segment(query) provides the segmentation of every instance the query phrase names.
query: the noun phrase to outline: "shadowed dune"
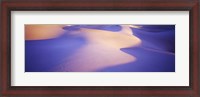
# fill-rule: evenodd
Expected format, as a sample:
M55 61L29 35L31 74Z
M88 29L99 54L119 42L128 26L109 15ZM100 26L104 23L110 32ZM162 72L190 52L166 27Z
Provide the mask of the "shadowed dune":
M124 72L122 71L126 70L126 72L174 72L175 70L175 58L174 54L165 52L160 52L158 49L157 51L140 47L135 47L137 48L131 48L121 49L122 51L127 53L128 54L135 56L137 59L136 61L123 64L116 66L112 66L105 68L97 70L97 71L102 72Z
M175 26L173 25L166 26L160 25L155 26L157 25L154 26L145 26L140 29L132 29L134 33L134 35L142 40L142 44L141 46L145 48L153 49L166 52L166 51L168 52L175 53Z

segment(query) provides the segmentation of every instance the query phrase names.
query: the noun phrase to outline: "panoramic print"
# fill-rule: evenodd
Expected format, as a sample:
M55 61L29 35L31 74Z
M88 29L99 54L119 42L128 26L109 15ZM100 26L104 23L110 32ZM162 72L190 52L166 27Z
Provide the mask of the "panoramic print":
M98 24L90 25L83 25L55 24L24 24L25 30L25 72L175 72L175 25L150 25L134 24L114 24L96 25Z

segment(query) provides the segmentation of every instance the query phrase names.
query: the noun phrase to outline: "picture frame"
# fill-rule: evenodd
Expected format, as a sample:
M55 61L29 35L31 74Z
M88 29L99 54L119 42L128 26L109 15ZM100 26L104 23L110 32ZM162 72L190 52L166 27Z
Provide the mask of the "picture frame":
M99 1L87 0L83 2L82 0L68 0L66 1L62 0L56 1L58 0L38 0L34 1L32 0L28 1L20 0L9 0L7 1L2 1L1 4L1 65L1 96L4 97L35 96L42 96L47 97L52 96L65 96L63 97L70 96L68 97L75 96L97 96L97 97L101 96L105 97L109 96L118 97L124 96L127 97L129 96L134 97L156 97L154 96L161 97L200 97L200 77L199 50L199 30L200 32L199 23L199 0L169 0L165 1L155 0L103 0ZM189 32L190 36L189 45L190 49L189 60L189 86L11 86L12 79L11 78L12 73L11 66L11 57L12 59L11 53L12 49L11 42L11 11L189 11Z

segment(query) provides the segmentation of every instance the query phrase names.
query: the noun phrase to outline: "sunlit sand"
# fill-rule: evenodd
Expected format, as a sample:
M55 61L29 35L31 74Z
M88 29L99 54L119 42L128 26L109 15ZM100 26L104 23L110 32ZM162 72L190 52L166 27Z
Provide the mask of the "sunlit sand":
M33 25L35 24L31 24L29 25L25 25L25 39L28 40L41 40L46 39L55 38L63 34L64 30L61 28L65 26L63 25L54 25L48 24L50 25L44 24L39 24Z

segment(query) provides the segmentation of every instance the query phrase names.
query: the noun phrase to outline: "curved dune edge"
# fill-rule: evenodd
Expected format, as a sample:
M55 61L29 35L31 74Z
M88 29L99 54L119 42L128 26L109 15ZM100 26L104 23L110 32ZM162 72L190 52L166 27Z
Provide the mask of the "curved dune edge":
M137 58L133 56L123 52L121 50L109 47L105 47L104 45L88 45L76 51L76 53L75 53L68 58L64 60L63 61L63 62L57 66L55 67L57 68L52 68L53 71L61 71L78 72L89 72L96 71L103 68L109 67L116 66L127 63L132 62L134 62L136 59Z

